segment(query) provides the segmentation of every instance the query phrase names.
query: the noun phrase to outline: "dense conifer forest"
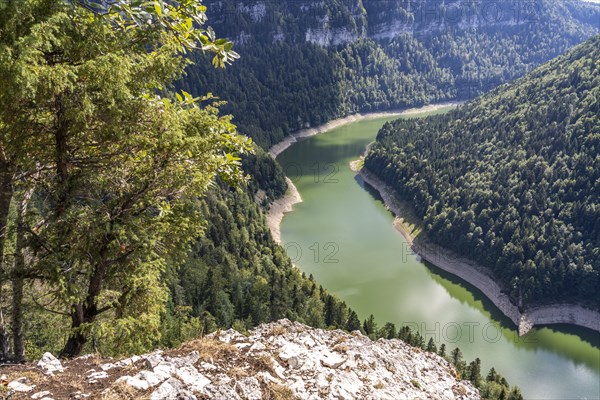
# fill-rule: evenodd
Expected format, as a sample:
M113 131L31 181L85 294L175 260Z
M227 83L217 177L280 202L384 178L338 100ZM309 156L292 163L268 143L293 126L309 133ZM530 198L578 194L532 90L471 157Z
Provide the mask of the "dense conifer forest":
M420 120L400 120L384 125L365 161L365 166L390 184L402 198L410 201L432 240L490 268L517 302L520 298L528 305L561 301L582 302L596 308L600 307L600 163L600 64L600 36L596 36L566 54L548 63L512 84L507 84L447 115Z
M222 110L235 116L234 122L264 148L279 141L290 132L308 126L314 126L351 113L394 109L450 100L467 100L523 75L539 65L555 57L599 31L600 6L576 1L538 0L531 2L498 1L494 2L446 1L430 0L422 2L402 0L327 1L321 2L272 2L227 0L207 3L212 24L216 31L234 41L241 58L229 68L216 70L206 62L197 62L187 69L187 76L177 85L189 92L200 95L209 91L229 102Z

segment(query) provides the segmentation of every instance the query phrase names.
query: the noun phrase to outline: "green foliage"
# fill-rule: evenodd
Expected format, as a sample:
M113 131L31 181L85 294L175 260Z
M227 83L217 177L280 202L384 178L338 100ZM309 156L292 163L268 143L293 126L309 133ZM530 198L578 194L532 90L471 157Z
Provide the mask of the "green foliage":
M377 333L377 325L374 317L372 313L363 323L363 330L366 335L370 337L375 337Z
M51 296L46 303L55 312L70 316L72 330L62 355L77 355L92 335L110 353L138 352L151 347L160 332L160 318L168 293L160 278L169 263L183 258L189 251L189 242L203 227L194 200L205 193L216 175L233 184L244 181L239 154L251 151L251 141L237 134L229 118L220 116L217 105L201 104L207 97L195 98L185 91L170 100L157 94L181 75L188 62L181 53L200 45L203 50L215 53L219 65L236 58L229 42L215 38L211 30L197 26L206 22L205 8L192 0L177 2L111 1L109 8L90 11L84 2L29 0L10 3L0 22L1 33L8 29L15 34L0 38L0 133L3 167L9 163L15 202L32 202L24 218L23 253L27 253L26 277L38 279Z
M360 321L356 313L352 310L353 311L350 311L348 319L345 327L347 331L351 332L356 331L361 331L362 333L362 329Z
M441 357L445 358L446 356L446 345L444 344L442 344L439 349L439 353L438 353Z
M381 0L309 2L293 1L257 3L254 15L245 3L238 0L215 1L208 1L209 14L217 30L235 40L241 59L226 70L215 70L206 62L198 62L187 69L187 76L177 85L191 93L204 93L207 88L228 102L223 111L233 114L241 131L250 136L263 148L267 148L294 130L317 125L350 113L393 109L455 99L469 99L526 73L598 32L599 8L582 2L537 0L527 4L530 8L521 11L523 4L508 0L494 2L494 10L498 9L503 19L496 21L494 16L486 16L485 3L478 11L464 8L480 2L462 2L459 7L451 7L450 15L457 9L463 19L472 16L478 21L458 21L446 16L443 2L436 0L419 1ZM193 54L196 60L205 56Z
M247 329L261 323L284 318L300 321L316 327L344 328L349 310L345 304L319 287L312 278L306 277L292 265L282 248L274 243L264 222L262 212L247 190L234 189L221 182L207 195L202 198L198 206L206 226L203 234L197 238L192 254L181 264L174 265L173 271L164 276L169 285L173 306L164 318L169 319L178 307L189 307L191 317L212 316L219 327L226 328L241 324ZM177 332L168 333L165 345L175 345L189 336L178 337ZM180 329L174 324L171 329Z
M121 34L134 36L131 43L146 47L149 43L176 48L183 53L192 50L200 50L215 53L211 64L216 67L222 67L231 63L240 56L232 50L233 44L225 39L216 39L213 29L203 27L207 22L207 7L195 0L180 0L173 2L162 0L143 1L121 0L107 2L105 7L100 3L89 3L84 0L75 0L74 3L86 6L97 15L102 15L108 18Z
M393 339L397 337L397 332L395 324L388 322L381 328L378 334L381 337L388 339Z
M430 352L437 353L437 348L433 339L434 338L430 338L430 339L428 342L426 349L426 351Z
M529 305L544 302L570 301L581 302L595 308L600 307L600 196L600 168L597 161L600 150L600 67L600 36L596 36L568 53L539 68L513 84L503 86L447 115L420 120L399 120L384 126L365 161L365 167L374 172L394 188L399 196L413 203L418 216L423 219L424 229L431 240L489 268L518 304L519 299Z
M487 399L493 399L504 400L508 399L515 400L522 400L523 398L518 387L514 387L511 389L506 380L506 379L496 372L493 367L489 372L485 380L486 381L480 381L479 391L482 398Z
M469 380L477 387L479 387L481 383L481 362L479 358L477 358L469 364L467 371L468 371L467 375Z
M254 146L254 152L243 156L242 161L242 168L251 178L249 181L249 190L251 194L257 195L259 190L264 192L265 207L269 201L283 196L287 190L288 185L285 180L285 176L281 167L268 153L259 146Z
M463 358L461 350L457 347L451 352L450 356L450 360L452 363L453 364L458 367L459 366L463 363L462 356Z

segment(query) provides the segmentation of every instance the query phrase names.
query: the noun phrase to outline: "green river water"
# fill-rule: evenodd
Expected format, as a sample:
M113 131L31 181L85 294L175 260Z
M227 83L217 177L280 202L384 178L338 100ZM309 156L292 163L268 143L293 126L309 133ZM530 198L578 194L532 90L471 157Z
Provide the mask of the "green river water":
M366 145L373 140L387 118L356 122L298 142L279 156L279 161L300 192L303 202L294 206L294 212L285 215L281 228L283 244L295 264L305 272L313 274L319 284L345 300L363 319L373 313L380 326L389 321L418 328L427 342L432 336L438 347L445 342L448 352L455 347L460 347L467 361L481 357L483 376L492 365L514 385L519 385L526 399L553 399L600 398L600 335L588 330L571 326L552 326L535 329L523 337L518 337L515 326L498 311L480 291L463 281L419 260L410 251L403 237L392 225L393 217L374 190L363 183L349 167L349 162L358 158L364 151Z

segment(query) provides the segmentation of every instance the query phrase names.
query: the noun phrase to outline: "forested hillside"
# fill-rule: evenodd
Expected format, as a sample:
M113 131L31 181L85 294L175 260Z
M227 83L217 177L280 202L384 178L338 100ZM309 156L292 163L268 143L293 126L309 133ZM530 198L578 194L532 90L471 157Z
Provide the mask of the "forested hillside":
M199 321L208 326L204 332L214 331L217 327L230 327L235 324L245 330L261 323L286 318L303 322L316 327L328 327L345 329L349 311L346 305L323 290L313 279L305 276L297 269L293 267L283 248L276 244L272 239L259 207L245 191L232 189L221 183L200 203L201 212L207 223L205 233L199 237L188 260L177 268L177 273L169 278L174 309L189 307L190 317L202 317Z
M512 84L507 84L447 115L420 120L398 120L383 127L365 160L365 167L379 176L396 190L397 194L412 203L430 239L490 268L517 302L520 298L528 305L561 301L578 301L596 308L600 306L600 120L600 36L596 36L566 54L548 63Z
M216 31L234 41L241 60L225 70L214 70L207 62L199 62L188 68L186 77L179 83L180 87L194 94L203 94L209 90L228 102L223 110L233 114L240 129L265 148L277 142L290 131L324 122L349 113L390 109L454 99L469 99L524 74L598 32L600 6L577 1L538 0L530 2L516 2L511 0L474 2L465 0L439 1L376 0L352 1L327 0L322 2L292 1L273 2L228 0L207 2L211 24Z

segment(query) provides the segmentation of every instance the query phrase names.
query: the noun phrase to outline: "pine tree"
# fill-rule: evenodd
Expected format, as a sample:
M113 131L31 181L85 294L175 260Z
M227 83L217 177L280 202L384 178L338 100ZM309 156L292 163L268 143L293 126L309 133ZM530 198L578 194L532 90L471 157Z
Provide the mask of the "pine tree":
M355 331L357 330L362 332L361 325L360 321L355 311L353 310L352 310L349 315L346 324L346 330L350 332Z
M380 331L379 336L380 336L387 339L393 339L397 337L397 333L395 324L389 322L384 325L384 326Z
M434 338L430 338L427 345L426 350L426 351L430 352L437 353L437 348L433 339Z
M216 174L232 182L243 179L234 153L250 150L249 142L236 134L229 118L219 117L216 107L199 107L199 100L184 92L171 99L159 97L158 92L182 74L187 63L182 53L202 43L202 48L214 52L216 66L227 63L237 56L226 41L212 42L212 33L200 26L190 26L182 21L205 21L205 8L198 3L182 7L160 0L141 7L129 1L119 2L96 14L78 1L31 0L8 2L9 10L3 9L0 29L27 24L26 28L12 31L11 40L1 39L0 76L0 132L3 144L16 143L28 156L27 162L20 165L24 190L34 188L35 220L28 220L26 243L37 243L35 257L28 257L26 269L45 279L55 310L69 315L72 329L61 355L67 357L79 355L93 328L101 326L105 342L120 338L119 348L135 352L150 346L160 333L160 316L165 307L167 292L160 278L170 261L181 258L189 249L189 242L202 228L202 222L192 208L193 200L203 195Z
M518 387L513 387L508 396L508 400L523 400L523 397Z
M440 347L439 351L439 355L444 358L446 357L446 345L443 343Z
M457 366L462 362L462 358L463 356L461 350L457 347L451 352L450 357L450 359L453 365Z
M500 400L506 400L507 398L507 396L505 388L503 387L500 394L498 398Z
M336 321L335 315L336 311L335 308L335 302L333 297L329 295L328 295L325 302L325 325L329 327L330 326L334 326Z
M370 336L376 333L377 329L377 325L374 318L373 314L371 314L363 323L363 329L366 335Z
M479 358L476 358L474 361L469 364L468 371L469 374L468 379L470 381L474 384L475 388L480 386L481 374L481 362Z

